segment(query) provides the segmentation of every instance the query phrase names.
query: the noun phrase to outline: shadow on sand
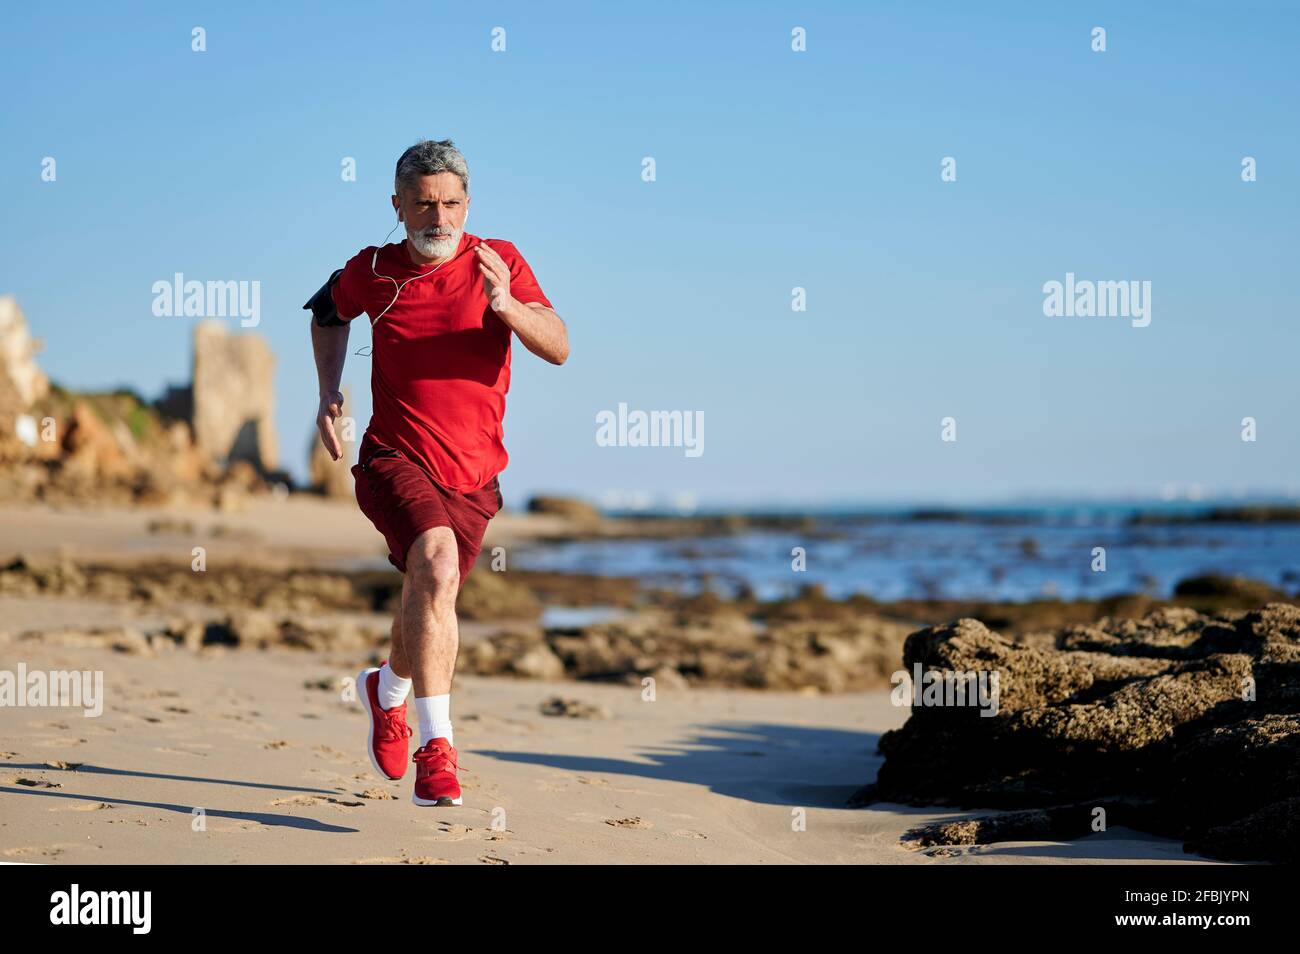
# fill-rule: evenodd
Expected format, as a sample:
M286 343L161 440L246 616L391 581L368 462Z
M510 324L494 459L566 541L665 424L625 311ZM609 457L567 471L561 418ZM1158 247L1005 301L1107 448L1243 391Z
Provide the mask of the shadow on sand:
M690 738L671 745L638 747L635 760L477 749L474 755L574 772L618 774L704 786L712 792L760 804L844 809L849 796L874 775L880 760L875 753L879 734L840 729L741 722L693 726Z
M328 833L355 833L357 829L327 824L314 819L269 813L228 811L204 807L204 814L210 818L221 818L259 823L271 827L291 828ZM176 812L187 816L191 815L195 806L161 802L151 802L107 796L84 795L37 789L25 789L0 786L0 794L49 797L155 809Z
M353 833L358 829L329 824L310 818L274 813L229 811L201 806L127 799L113 796L86 795L35 788L0 786L0 795L40 796L171 811L190 816L195 807L202 807L207 817L253 822L272 827L290 828L327 833ZM73 770L59 770L78 775L94 775L121 776L218 785L227 785L286 792L316 794L335 798L339 792L324 789L225 779L178 775L109 768L84 764ZM50 765L32 763L20 764L6 763L5 768L50 771Z

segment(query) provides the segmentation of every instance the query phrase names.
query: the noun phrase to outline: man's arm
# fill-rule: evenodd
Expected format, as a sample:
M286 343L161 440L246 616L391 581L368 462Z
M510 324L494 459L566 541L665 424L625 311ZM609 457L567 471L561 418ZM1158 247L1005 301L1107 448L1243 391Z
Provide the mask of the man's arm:
M342 373L347 350L350 319L339 315L334 297L334 291L345 270L336 270L325 283L308 301L303 308L312 312L312 325L311 329L315 361L317 366L320 397L317 418L317 426L323 444L335 461L343 456L343 449L332 424L340 416L344 399L340 389Z
M528 303L519 302L509 293L510 279L510 268L496 251L484 243L475 247L492 309L515 333L528 350L547 361L557 365L564 364L569 354L569 345L565 323L554 310L538 302Z
M567 360L569 349L566 326L555 311L539 303L521 303L511 298L503 310L495 312L516 334L529 351L553 364L561 365Z
M340 390L341 378L347 350L349 331L349 324L321 327L313 318L311 327L312 341L320 391L320 399L317 418L317 424L323 444L334 460L341 459L343 452L342 446L334 430L333 423L340 415L344 399Z

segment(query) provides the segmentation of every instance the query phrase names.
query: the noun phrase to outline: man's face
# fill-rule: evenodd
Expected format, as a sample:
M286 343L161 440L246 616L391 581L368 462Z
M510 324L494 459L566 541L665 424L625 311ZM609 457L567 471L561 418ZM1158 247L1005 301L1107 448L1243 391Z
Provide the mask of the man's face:
M459 176L453 173L445 172L419 178L403 186L398 194L392 197L393 206L406 228L408 239L420 255L431 260L448 258L459 244L470 202Z

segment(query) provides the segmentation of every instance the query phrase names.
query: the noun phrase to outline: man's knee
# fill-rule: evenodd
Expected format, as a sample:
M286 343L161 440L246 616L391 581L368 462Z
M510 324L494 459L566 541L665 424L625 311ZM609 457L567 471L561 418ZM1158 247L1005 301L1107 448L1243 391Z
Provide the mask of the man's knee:
M412 544L407 556L407 579L436 602L454 604L460 582L458 550L454 536L448 528L438 527L424 533Z

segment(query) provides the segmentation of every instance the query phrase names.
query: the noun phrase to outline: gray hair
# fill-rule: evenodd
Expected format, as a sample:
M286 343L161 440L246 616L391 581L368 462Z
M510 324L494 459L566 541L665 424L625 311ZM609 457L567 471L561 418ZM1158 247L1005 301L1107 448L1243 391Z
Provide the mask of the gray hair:
M403 186L412 184L415 178L449 172L458 175L467 195L469 191L469 171L464 157L450 139L441 141L423 140L408 148L398 160L395 175L395 192L400 192Z

